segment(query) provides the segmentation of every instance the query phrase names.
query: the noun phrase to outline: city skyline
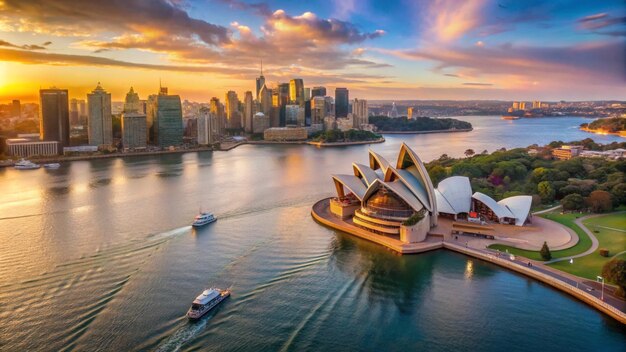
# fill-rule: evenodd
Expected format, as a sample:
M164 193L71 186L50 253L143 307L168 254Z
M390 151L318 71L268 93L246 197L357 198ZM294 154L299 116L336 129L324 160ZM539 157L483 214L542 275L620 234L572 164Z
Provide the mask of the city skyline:
M68 90L71 98L84 97L93 89L94 82L102 82L114 101L122 101L130 85L143 96L155 93L159 79L184 99L208 102L212 96L222 97L230 89L242 95L246 91L256 92L254 81L259 75L262 61L265 82L272 87L295 78L303 78L305 87L325 86L329 91L346 86L354 96L365 99L406 100L450 99L455 100L587 100L622 99L626 94L624 58L625 12L622 2L580 3L572 1L532 1L522 3L476 0L457 5L448 0L390 3L375 1L334 1L313 6L286 1L248 2L236 0L198 1L137 1L89 3L30 1L26 3L9 0L0 2L0 78L0 101L19 99L25 102L37 102L39 89L54 86Z

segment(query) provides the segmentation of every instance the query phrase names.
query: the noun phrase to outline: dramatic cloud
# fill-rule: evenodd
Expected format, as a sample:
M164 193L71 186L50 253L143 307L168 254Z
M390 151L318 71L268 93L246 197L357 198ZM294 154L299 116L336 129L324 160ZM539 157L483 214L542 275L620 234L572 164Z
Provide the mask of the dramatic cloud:
M582 29L593 31L594 33L615 36L626 36L626 16L612 16L606 13L600 13L598 14L592 15L584 17L578 20L579 27Z
M229 41L227 28L190 17L185 11L174 2L163 0L144 1L140 0L75 1L71 0L57 0L53 2L48 0L2 0L0 4L0 23L5 28L10 28L16 31L27 31L39 33L47 33L76 36L82 33L87 36L105 31L110 31L114 33L166 33L170 35L197 39L208 45L218 45Z
M2 40L0 40L0 46L8 47L17 48L25 50L42 50L46 49L45 47L37 45L31 45L33 44L27 45L16 45L6 41ZM46 45L45 42L44 45Z
M258 14L263 16L267 16L271 15L272 11L266 3L247 3L242 1L234 0L219 0L219 1L228 5L232 8L240 10L251 10Z

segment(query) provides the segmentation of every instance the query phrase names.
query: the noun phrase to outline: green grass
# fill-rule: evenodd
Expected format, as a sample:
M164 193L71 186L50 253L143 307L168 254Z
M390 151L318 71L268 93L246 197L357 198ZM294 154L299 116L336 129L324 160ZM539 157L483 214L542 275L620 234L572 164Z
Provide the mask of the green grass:
M617 254L626 250L626 232L611 230L602 227L607 227L626 230L626 214L611 214L586 220L582 223L592 231L599 241L599 248L591 254L581 258L574 259L574 264L569 264L569 262L551 264L555 268L569 272L575 275L591 279L595 279L601 272L603 265L610 260ZM609 250L609 258L600 256L599 251L602 247ZM626 253L622 253L619 258L626 259Z
M626 250L626 232L617 231L600 227L601 226L617 229L626 229L626 214L609 214L604 216L588 219L583 222L586 227L593 231L599 242L599 248L595 252L583 257L574 259L574 263L570 265L569 261L564 261L550 264L551 267L582 277L590 279L595 279L600 273L603 265L614 257L618 253ZM588 214L565 214L551 213L542 215L545 218L556 221L571 228L578 234L580 239L577 245L569 249L552 252L553 258L562 258L585 252L591 245L591 239L573 222L577 218ZM535 260L542 260L538 251L533 251L523 250L501 245L493 245L488 248L497 249L503 251L508 249L510 253L526 257ZM599 255L599 249L604 248L609 249L609 257L603 257ZM626 259L626 253L617 256L622 259Z
M590 248L592 243L591 240L583 230L573 222L578 218L589 214L561 214L557 212L552 212L546 214L538 215L547 219L555 221L572 229L579 235L579 242L574 246L567 249L556 251L552 251L552 259L567 257L581 253ZM525 250L499 244L489 245L489 248L504 251L508 250L509 253L525 257L534 260L542 261L539 251Z

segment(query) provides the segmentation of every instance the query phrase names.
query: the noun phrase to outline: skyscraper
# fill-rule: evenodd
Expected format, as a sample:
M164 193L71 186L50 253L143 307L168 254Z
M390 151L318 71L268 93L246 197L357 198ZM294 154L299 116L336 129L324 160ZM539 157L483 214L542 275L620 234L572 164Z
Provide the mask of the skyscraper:
M290 101L290 83L283 83L278 85L278 112L277 110L278 118L278 126L285 126L286 117L285 116L285 107ZM275 127L272 123L272 127Z
M106 145L112 144L112 127L111 104L111 94L105 91L98 82L97 86L91 93L87 95L88 109L88 136L89 144L93 146Z
M72 125L78 125L80 120L79 120L78 101L78 100L74 98L70 100L70 111L69 109L70 123Z
M201 107L199 110L199 115L197 120L198 138L198 144L203 145L211 145L215 142L215 138L217 134L217 123L216 116L211 112L209 108Z
M228 91L226 94L225 99L226 129L239 129L242 127L241 122L241 118L239 112L239 100L236 92L232 91Z
M343 117L347 117L348 113L349 105L349 92L347 88L335 88L335 118Z
M139 98L138 94L134 92L133 88L131 87L125 98L124 109L121 117L122 139L122 144L125 149L132 149L145 148L147 143L147 129L146 114L143 113L143 105Z
M257 79L256 77L256 100L259 101L261 100L260 96L260 92L262 88L265 84L265 78L263 75L263 71L262 60L261 62L261 70L260 75Z
M285 105L285 124L288 126L293 126L304 127L304 108L300 106L295 104Z
M314 96L311 100L311 124L322 124L326 115L327 108L326 105L326 100L324 96Z
M305 101L309 101L311 98L311 88L304 88L304 99Z
M11 117L18 118L21 116L21 105L20 100L14 100L12 101L11 110Z
M217 134L222 135L225 131L225 126L224 107L221 103L217 97L213 97L210 102L210 112L215 116L216 124L215 128L217 132Z
M151 143L161 147L177 146L182 144L183 140L183 132L182 109L180 96L176 95L169 95L166 87L161 87L160 91L158 95L151 95L148 100L147 107L147 123L149 139Z
M352 113L353 117L353 127L358 128L362 128L362 126L369 123L369 114L367 100L360 100L355 98L352 105L353 111Z
M69 110L68 91L63 89L51 88L49 89L40 89L40 107L41 111L40 124L40 139L44 141L56 141L60 142L61 146L69 146L70 139L69 136Z
M414 118L413 113L414 115L414 108L412 107L408 107L407 110L407 119L412 119Z
M319 86L317 87L313 87L311 91L311 98L313 98L317 96L326 96L326 88L324 87Z
M302 79L297 78L291 80L289 84L289 99L291 104L296 104L302 106L304 105L304 99L305 101L304 92L304 87Z
M246 91L244 98L244 122L245 132L249 133L253 133L253 116L254 112L252 92Z

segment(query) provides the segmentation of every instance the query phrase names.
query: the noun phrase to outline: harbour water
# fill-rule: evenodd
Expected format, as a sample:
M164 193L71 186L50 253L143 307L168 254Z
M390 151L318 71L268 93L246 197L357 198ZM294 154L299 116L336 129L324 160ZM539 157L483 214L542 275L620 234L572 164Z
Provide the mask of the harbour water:
M367 146L318 149L307 145L280 146L248 145L226 152L211 152L64 163L59 170L0 171L0 350L211 350L290 351L313 350L426 350L441 351L467 349L485 351L510 350L623 351L626 341L624 327L575 299L525 277L462 255L443 251L401 257L378 246L325 228L310 219L310 205L333 192L330 173L350 173L352 161L367 163ZM460 157L467 148L479 151L546 143L550 141L592 138L599 142L621 141L620 137L596 135L578 131L582 118L553 118L504 121L496 117L465 117L476 129L468 133L386 136L387 142L370 146L393 161L401 142L407 142L426 162L443 154ZM232 287L232 297L197 323L189 323L184 315L194 297L208 286ZM189 225L199 208L215 213L220 220L204 228L192 229Z

